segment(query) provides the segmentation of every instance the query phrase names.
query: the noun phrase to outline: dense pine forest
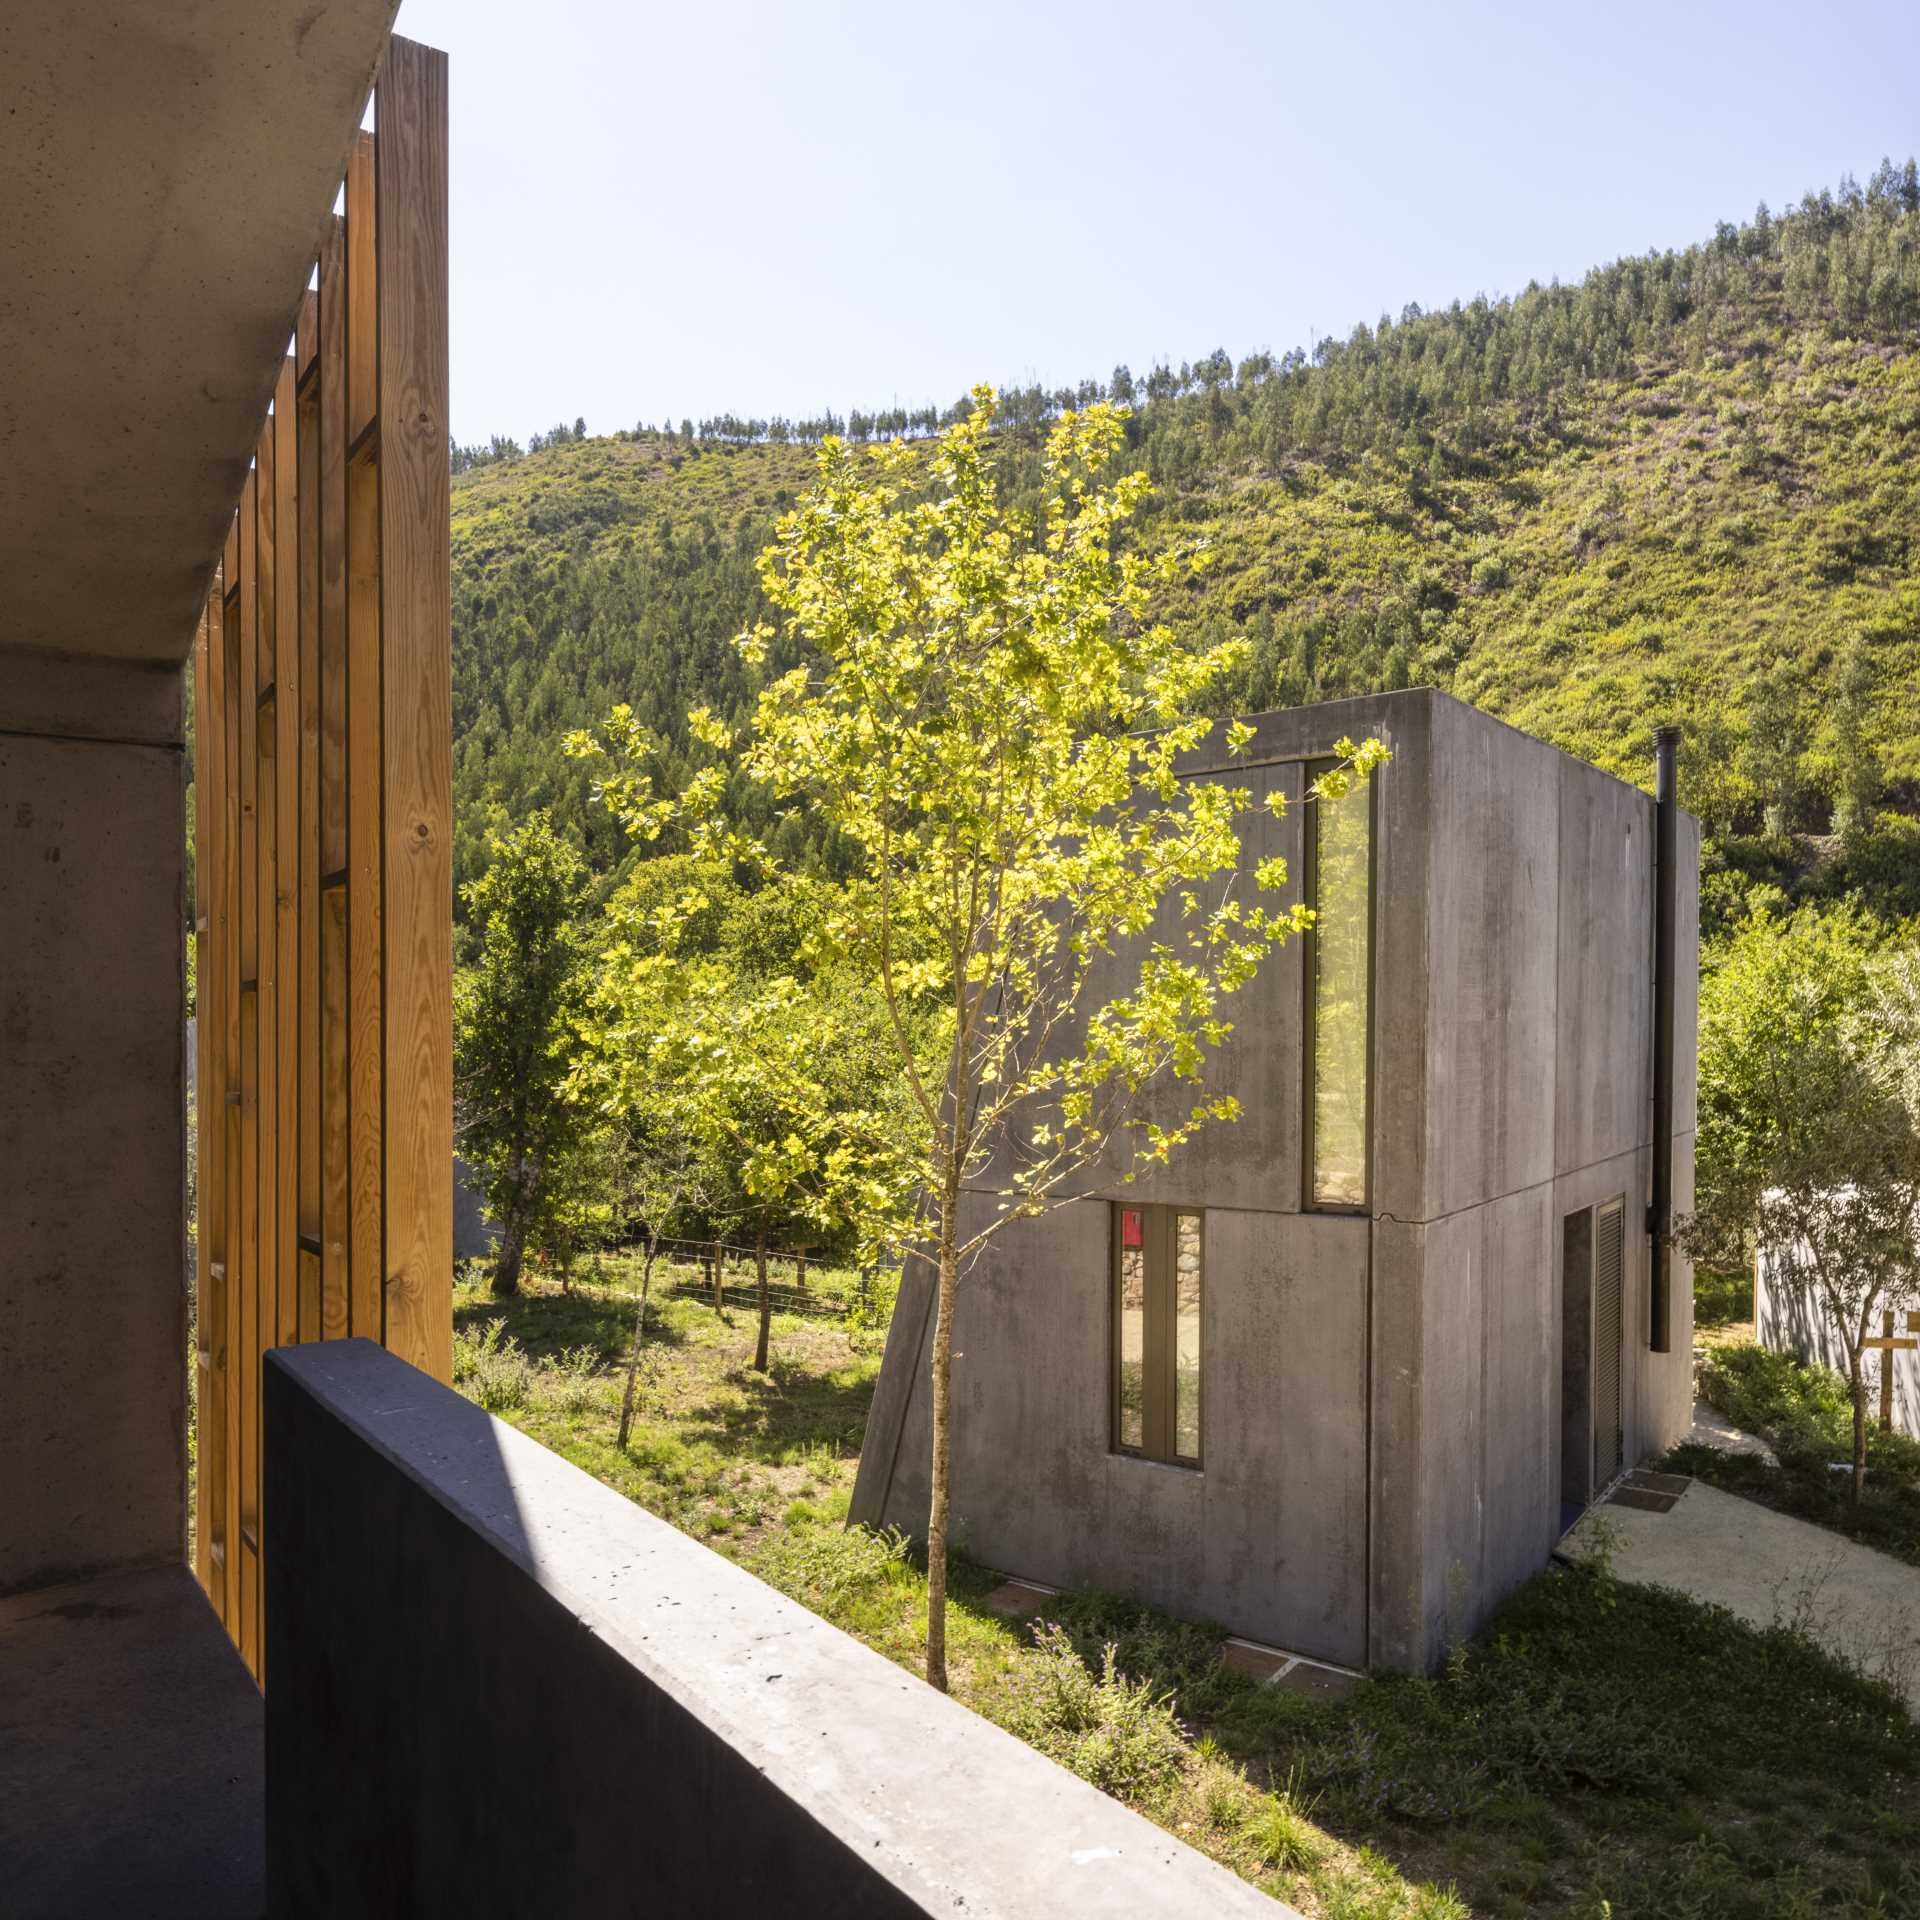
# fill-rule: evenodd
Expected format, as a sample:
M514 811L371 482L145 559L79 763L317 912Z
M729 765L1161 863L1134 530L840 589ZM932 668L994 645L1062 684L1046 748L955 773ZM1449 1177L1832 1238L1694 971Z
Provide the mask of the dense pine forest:
M1188 364L1000 396L1001 452L1019 483L1036 476L1039 432L1060 410L1107 397L1133 406L1127 453L1156 483L1139 539L1210 546L1214 563L1167 617L1198 640L1242 629L1255 641L1251 666L1224 704L1248 710L1434 682L1632 780L1649 776L1651 728L1669 718L1686 728L1686 798L1713 834L1709 911L1756 883L1859 894L1883 913L1920 912L1920 578L1920 182L1911 160L1673 252L1622 259L1573 284L1387 317L1302 353L1206 354ZM685 712L702 703L737 718L756 689L731 640L764 610L753 566L777 516L808 482L814 440L925 437L955 410L934 404L806 419L691 419L588 436L584 421L515 444L453 449L454 691L459 882L483 869L488 831L546 805L604 874L628 857L561 736L626 700L660 739L669 777L691 769ZM827 858L798 820L771 825L789 852Z

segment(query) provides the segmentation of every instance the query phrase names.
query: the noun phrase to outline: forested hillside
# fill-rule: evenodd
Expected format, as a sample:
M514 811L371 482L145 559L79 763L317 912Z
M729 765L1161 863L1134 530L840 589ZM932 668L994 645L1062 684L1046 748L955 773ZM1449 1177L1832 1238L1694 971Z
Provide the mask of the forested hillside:
M1623 260L1566 285L1389 319L1288 356L1208 354L1190 365L1002 396L1004 457L1030 477L1040 428L1059 408L1110 396L1135 405L1128 452L1157 482L1141 540L1209 543L1215 564L1168 616L1198 638L1244 628L1256 651L1231 704L1249 709L1433 681L1631 779L1647 776L1653 724L1672 718L1687 728L1687 799L1749 870L1793 868L1788 831L1816 834L1920 803L1920 180L1911 161L1677 252ZM952 410L928 407L809 421L716 419L586 438L579 428L454 453L453 530L458 878L478 872L489 826L549 805L604 870L625 854L560 738L624 699L680 759L690 705L739 715L754 691L730 641L762 609L753 560L811 470L810 441L829 429L857 439L927 434ZM1859 856L1897 896L1918 847L1910 834ZM777 830L804 848L799 822Z

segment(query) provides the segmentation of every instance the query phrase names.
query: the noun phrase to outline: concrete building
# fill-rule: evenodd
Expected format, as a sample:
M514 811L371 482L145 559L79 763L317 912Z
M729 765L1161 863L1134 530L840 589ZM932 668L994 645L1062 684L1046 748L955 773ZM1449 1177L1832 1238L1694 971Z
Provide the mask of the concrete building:
M1698 834L1692 818L1439 692L1416 690L1257 717L1251 747L1231 763L1217 744L1189 770L1286 796L1285 815L1249 814L1244 859L1281 857L1319 917L1315 932L1273 955L1232 1012L1236 1030L1210 1066L1210 1085L1237 1094L1244 1114L1128 1186L1106 1173L1048 1216L1004 1229L963 1282L955 1326L953 1536L974 1557L1028 1580L1126 1593L1259 1641L1336 1664L1426 1670L1544 1562L1566 1525L1618 1471L1682 1437L1690 1420L1691 1273L1648 1232L1651 1205L1685 1209L1692 1189ZM924 1531L928 1490L930 1278L917 1264L897 1310L863 1451L853 1517ZM1366 789L1333 806L1304 803L1315 770L1342 736L1382 738L1393 757ZM1667 892L1669 1047L1660 1048L1656 920ZM1673 848L1665 890L1655 872L1661 819ZM1192 1096L1167 1089L1169 1119ZM984 1221L991 1182L971 1197Z

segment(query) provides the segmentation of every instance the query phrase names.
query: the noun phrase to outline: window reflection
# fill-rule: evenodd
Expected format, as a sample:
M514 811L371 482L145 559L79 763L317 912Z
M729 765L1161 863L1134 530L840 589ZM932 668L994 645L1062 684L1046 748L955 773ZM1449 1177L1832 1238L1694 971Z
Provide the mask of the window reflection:
M1370 943L1371 789L1360 782L1339 799L1314 801L1311 810L1315 840L1311 865L1316 919L1311 939L1311 1199L1316 1206L1359 1207L1366 1201Z
M1119 1357L1117 1428L1120 1445L1139 1448L1144 1442L1145 1334L1146 1271L1141 1212L1136 1209L1123 1209L1118 1302Z
M1180 1214L1175 1237L1175 1428L1174 1451L1181 1458L1197 1460L1200 1454L1200 1370L1201 1220L1197 1214Z

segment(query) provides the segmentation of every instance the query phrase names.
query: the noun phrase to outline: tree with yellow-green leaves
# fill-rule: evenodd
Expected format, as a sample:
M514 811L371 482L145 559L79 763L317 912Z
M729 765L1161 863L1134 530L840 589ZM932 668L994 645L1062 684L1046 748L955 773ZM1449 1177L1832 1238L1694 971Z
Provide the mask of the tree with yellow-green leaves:
M871 1066L886 1081L863 1106L835 1111L808 1065L832 1039L796 1048L793 1025L755 1019L703 1026L704 1077L745 1076L777 1098L785 1127L753 1177L825 1193L866 1182L874 1231L934 1270L927 1678L944 1689L946 1561L953 1416L950 1386L955 1300L982 1248L1008 1225L1071 1198L1083 1176L1122 1177L1141 1160L1165 1160L1238 1105L1204 1087L1205 1061L1230 1033L1229 1003L1275 946L1306 924L1305 909L1262 904L1286 879L1278 860L1242 872L1237 822L1254 803L1247 787L1180 772L1214 723L1192 715L1210 689L1245 662L1241 638L1188 648L1149 613L1154 597L1186 581L1204 555L1121 551L1119 536L1149 490L1144 474L1114 475L1126 414L1103 404L1063 415L1047 436L1040 506L1023 516L1003 500L989 427L996 397L984 386L931 452L823 443L813 484L760 559L761 582L802 664L770 681L739 737L706 713L693 721L715 761L675 795L647 773L649 742L626 708L611 715L602 741L575 735L572 751L600 758L604 799L640 839L680 826L698 849L779 884L768 845L724 824L730 783L824 824L847 851L850 875L825 904L809 946L817 965L862 987L884 1041ZM1155 1122L1141 1096L1169 1078L1193 1089L1182 1117ZM1373 742L1344 752L1323 788L1338 793L1385 756ZM777 634L762 624L740 637L748 664L765 663ZM963 1193L997 1194L992 1217L962 1226ZM1091 983L1117 963L1125 990L1096 1003ZM918 1194L910 1221L896 1201Z

